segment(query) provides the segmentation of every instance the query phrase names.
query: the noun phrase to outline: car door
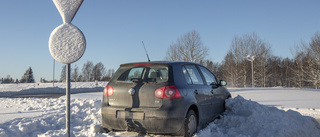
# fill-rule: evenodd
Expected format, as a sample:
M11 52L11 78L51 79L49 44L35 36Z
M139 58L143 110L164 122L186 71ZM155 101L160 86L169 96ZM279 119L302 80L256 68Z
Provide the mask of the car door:
M213 73L212 73L206 68L202 66L199 66L200 71L204 78L207 86L210 91L209 94L209 101L211 104L210 110L212 115L213 115L211 120L212 120L217 116L224 112L225 94L225 88L219 85L219 84L216 78Z
M205 84L201 76L201 75L195 65L184 65L182 69L188 84L188 89L194 96L197 101L197 102L199 109L200 118L204 120L204 121L208 121L210 118L209 116L210 112L208 112L208 108L209 110L211 106L211 103L208 101L209 97L209 93L208 88Z

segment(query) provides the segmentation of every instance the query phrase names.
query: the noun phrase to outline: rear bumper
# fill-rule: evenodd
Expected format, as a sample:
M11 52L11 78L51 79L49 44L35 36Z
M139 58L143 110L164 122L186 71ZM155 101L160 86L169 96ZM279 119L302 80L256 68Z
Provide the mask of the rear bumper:
M109 107L102 107L102 122L103 128L106 128L110 130L129 130L142 133L147 133L168 134L178 134L182 128L184 123L185 117L184 111L182 111L175 109L170 109L148 108L117 108L107 106Z

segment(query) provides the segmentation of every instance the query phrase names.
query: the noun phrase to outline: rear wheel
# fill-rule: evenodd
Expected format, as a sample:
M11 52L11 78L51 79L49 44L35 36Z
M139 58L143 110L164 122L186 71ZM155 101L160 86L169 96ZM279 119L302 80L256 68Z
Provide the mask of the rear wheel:
M185 137L191 137L195 132L196 134L198 123L197 116L193 110L189 110L186 117L185 122Z

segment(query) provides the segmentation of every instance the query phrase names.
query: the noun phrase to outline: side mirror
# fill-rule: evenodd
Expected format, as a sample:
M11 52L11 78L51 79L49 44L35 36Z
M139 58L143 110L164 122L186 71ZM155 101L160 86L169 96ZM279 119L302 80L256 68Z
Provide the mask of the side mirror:
M220 85L222 86L226 86L227 84L228 83L224 80L220 80Z

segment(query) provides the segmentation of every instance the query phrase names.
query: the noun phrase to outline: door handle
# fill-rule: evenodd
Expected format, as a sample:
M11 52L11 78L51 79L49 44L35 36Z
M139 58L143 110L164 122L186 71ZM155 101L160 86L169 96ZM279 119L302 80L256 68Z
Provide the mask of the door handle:
M194 91L195 94L199 94L197 90Z

